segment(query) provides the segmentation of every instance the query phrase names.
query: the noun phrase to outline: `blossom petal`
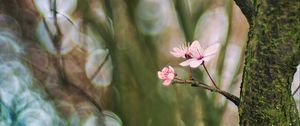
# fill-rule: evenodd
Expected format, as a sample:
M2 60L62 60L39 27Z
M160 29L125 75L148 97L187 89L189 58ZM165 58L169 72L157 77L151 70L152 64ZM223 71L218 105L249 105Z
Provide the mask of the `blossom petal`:
M185 55L185 52L178 48L173 48L173 51L170 51L171 54L176 57L181 57Z
M159 79L164 79L163 74L162 76L162 72L158 71L158 74L157 72Z
M190 62L190 67L195 68L196 68L202 64L203 60L202 59L200 60L194 60Z
M191 61L195 59L189 59L179 64L182 66L189 66Z
M173 78L174 80L175 74L173 73L169 73L167 77L167 78L172 80Z
M182 55L181 54L177 52L172 51L170 52L173 56L178 57L182 57Z
M164 67L161 72L163 73L167 73L168 71L168 67Z
M210 46L206 49L204 51L204 57L210 56L215 54L218 50L220 45L220 43L216 43Z
M168 80L164 80L163 83L164 86L169 86L171 84L172 80L166 79Z
M192 57L197 58L201 57L203 54L203 49L200 44L199 41L194 41L189 48L189 50L192 55Z
M169 66L168 65L169 70L171 73L175 73L175 71L173 67Z
M195 48L202 49L202 48L199 41L193 41L190 47L193 48Z
M207 56L202 59L203 61L207 62L213 58L213 55L209 55L211 56Z

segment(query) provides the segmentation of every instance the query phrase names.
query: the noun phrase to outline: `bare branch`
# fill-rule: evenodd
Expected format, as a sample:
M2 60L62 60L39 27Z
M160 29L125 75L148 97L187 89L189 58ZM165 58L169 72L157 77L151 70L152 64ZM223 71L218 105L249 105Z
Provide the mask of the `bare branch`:
M216 84L214 80L213 80L206 67L204 63L204 61L202 66L204 67L204 68L206 72L209 77L209 78L215 87L215 88L219 89Z
M300 88L300 83L299 85L294 91L292 94L294 96Z
M106 63L109 58L109 54L108 53L102 63L98 66L96 70L92 75L90 80L92 81L92 79L93 81L96 76L100 71L103 67L105 63Z
M192 80L185 80L175 79L173 82L173 84L189 84L194 87L199 87L204 89L209 90L212 92L216 92L223 95L224 96L229 100L233 102L236 106L239 106L240 99L236 96L230 93L216 88L212 86L210 86L206 84L196 81Z

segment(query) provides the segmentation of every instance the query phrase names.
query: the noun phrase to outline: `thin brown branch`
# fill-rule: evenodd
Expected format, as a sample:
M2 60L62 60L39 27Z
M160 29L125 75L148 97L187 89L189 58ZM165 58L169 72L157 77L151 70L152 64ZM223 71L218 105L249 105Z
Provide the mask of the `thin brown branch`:
M236 96L230 93L216 88L212 86L207 85L207 84L192 80L181 80L175 79L173 82L173 84L189 84L194 87L198 87L208 90L212 91L210 92L215 92L220 94L224 96L229 100L233 102L236 106L239 106L240 99Z
M241 10L242 12L245 16L249 24L252 25L253 16L255 12L255 9L253 3L252 4L251 0L234 0L237 5Z
M214 80L212 78L206 67L204 61L203 64L202 64L205 70L209 77L211 81L215 87L215 88L219 89L216 84Z
M58 24L57 19L57 10L56 12L57 9L56 0L54 0L52 13L53 13L54 20L54 24L56 29L57 35L61 36L62 34L62 33Z
M92 75L90 80L92 81L100 71L109 58L109 54L107 54L105 58L101 64L100 64L96 70Z
M192 68L190 66L189 69L189 79L192 80L193 80L192 72Z
M299 85L296 89L292 94L294 96L300 88L300 83Z

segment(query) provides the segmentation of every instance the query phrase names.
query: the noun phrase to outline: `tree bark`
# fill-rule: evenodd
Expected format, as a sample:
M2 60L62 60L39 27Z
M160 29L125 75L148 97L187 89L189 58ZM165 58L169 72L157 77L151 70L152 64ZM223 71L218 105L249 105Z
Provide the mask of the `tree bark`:
M241 86L239 111L240 121L240 125L245 126L267 126L271 125L278 126L296 126L300 125L298 112L291 91L291 83L293 75L296 71L296 67L299 63L300 51L300 0L265 0L258 3L254 0L252 1L254 9L253 18L248 19L250 25L249 38L247 45L243 81ZM242 8L241 9L245 15Z

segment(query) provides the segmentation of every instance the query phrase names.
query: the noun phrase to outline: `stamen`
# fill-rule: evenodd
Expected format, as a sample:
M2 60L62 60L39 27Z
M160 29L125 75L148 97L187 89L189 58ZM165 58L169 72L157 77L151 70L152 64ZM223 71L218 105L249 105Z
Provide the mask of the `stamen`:
M185 54L185 58L187 59L191 59L192 58L191 55L187 54Z
M201 60L203 58L202 54L201 54L199 49L197 49L197 51L199 55L200 56L196 59Z
M200 60L204 58L201 54L199 58L196 59L199 60Z

